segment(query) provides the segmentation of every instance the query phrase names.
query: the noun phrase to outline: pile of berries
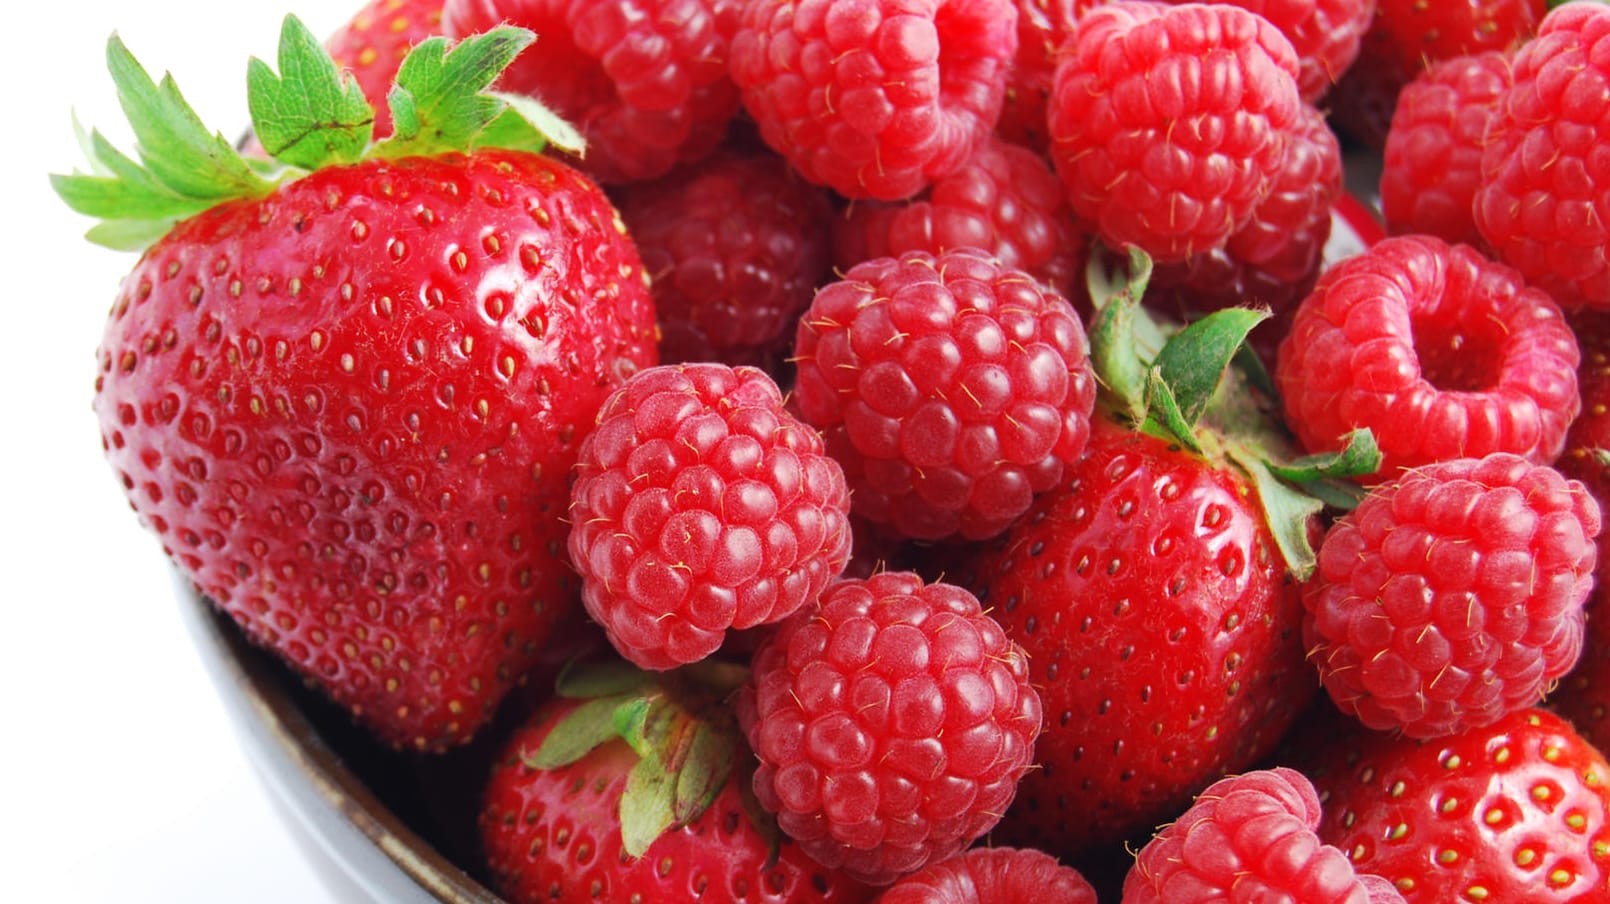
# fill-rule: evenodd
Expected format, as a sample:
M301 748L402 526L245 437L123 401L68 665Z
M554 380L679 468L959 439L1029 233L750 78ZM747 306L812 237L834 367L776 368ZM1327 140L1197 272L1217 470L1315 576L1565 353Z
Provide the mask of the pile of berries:
M463 864L511 901L958 902L1581 902L1610 900L1610 620L1601 598L1610 453L1610 4L1529 0L1233 0L375 0L324 42L288 17L276 67L252 62L252 138L237 152L112 39L110 65L139 144L132 157L89 135L92 172L53 177L65 202L99 221L89 238L141 254L113 304L94 382L104 447L132 507L196 588L384 744L428 756L488 741L496 756L479 775L478 862Z

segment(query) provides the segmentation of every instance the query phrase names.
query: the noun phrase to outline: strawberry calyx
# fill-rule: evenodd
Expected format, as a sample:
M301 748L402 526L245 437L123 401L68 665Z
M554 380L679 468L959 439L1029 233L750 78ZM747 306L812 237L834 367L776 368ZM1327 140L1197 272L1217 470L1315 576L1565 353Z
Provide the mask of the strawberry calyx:
M220 132L209 131L168 73L155 82L115 33L107 41L106 60L122 108L135 137L134 157L119 150L99 132L75 124L90 170L50 176L53 189L71 209L100 221L85 234L90 241L118 250L139 251L167 233L175 223L229 200L265 196L284 182L320 168L374 158L391 159L494 147L539 152L552 143L579 154L585 144L575 129L533 99L491 91L494 80L536 37L528 30L505 26L466 38L451 47L442 36L420 42L402 62L386 101L395 129L386 139L374 140L375 111L352 76L337 65L321 43L296 16L287 15L281 30L277 72L255 57L248 63L247 90L253 130L269 159L255 159L242 154Z
M1092 363L1101 386L1097 404L1127 426L1173 443L1221 468L1234 468L1253 483L1268 526L1290 572L1300 580L1310 576L1317 559L1309 537L1310 521L1327 507L1351 509L1363 492L1350 478L1371 474L1380 466L1380 454L1369 429L1354 430L1339 451L1301 457L1273 413L1278 410L1271 381L1244 342L1251 330L1271 315L1267 310L1236 307L1221 309L1183 326L1158 320L1141 303L1153 265L1144 251L1130 247L1126 261L1109 273L1107 255L1092 253L1086 279L1096 311L1089 333Z
M522 760L533 769L553 769L572 764L609 740L623 739L639 758L628 775L619 810L623 847L630 856L640 857L656 839L701 817L734 774L742 737L730 699L748 678L748 669L739 664L707 660L666 672L647 672L623 661L584 664L561 672L555 691L562 698L585 701L558 720L536 750L524 753ZM759 807L747 782L738 782L747 814L776 854L781 836L774 820Z

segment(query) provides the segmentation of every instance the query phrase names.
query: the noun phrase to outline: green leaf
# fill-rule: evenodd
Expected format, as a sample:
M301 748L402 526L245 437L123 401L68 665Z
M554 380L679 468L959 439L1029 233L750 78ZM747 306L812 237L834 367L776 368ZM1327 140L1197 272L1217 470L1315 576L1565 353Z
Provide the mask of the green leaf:
M597 697L618 695L645 690L653 685L653 678L646 672L627 662L618 660L609 660L598 662L570 662L565 665L556 680L556 693L560 696L572 699L589 699Z
M733 765L735 748L729 739L703 722L698 722L693 727L683 764L678 773L673 802L673 816L676 825L686 824L708 808L729 778Z
M149 246L171 230L173 223L168 220L102 220L85 232L85 238L95 244L117 251L137 252Z
M585 156L586 140L576 128L538 100L529 96L494 91L488 93L503 102L508 108L475 140L476 147L497 147L540 151L550 143L573 155ZM528 136L535 132L535 142ZM509 132L508 138L503 137L503 132Z
M1169 396L1188 431L1194 428L1213 397L1226 371L1252 329L1269 316L1268 312L1243 308L1229 308L1214 312L1190 324L1171 337L1154 361L1155 368L1170 391Z
M510 108L506 102L486 91L505 67L535 38L531 31L505 26L465 38L449 49L447 39L438 36L419 43L403 61L388 99L394 123L394 134L376 147L375 154L391 158L469 148L476 137Z
M628 775L619 810L623 847L631 857L641 857L655 840L675 823L673 809L676 781L663 767L656 757L645 757L636 763Z
M536 751L525 760L528 766L540 769L552 769L572 764L602 744L618 737L614 717L615 710L625 702L625 697L615 696L589 700L568 713L555 724Z
M1137 248L1131 248L1127 267L1120 274L1108 273L1101 248L1094 248L1091 253L1086 272L1087 287L1096 309L1090 332L1092 365L1110 404L1136 425L1145 419L1148 373L1152 360L1164 345L1162 333L1139 306L1152 270L1150 258Z
M248 101L256 136L266 152L280 161L306 170L359 160L370 142L375 114L357 82L341 70L316 36L294 15L285 16L278 52L278 76L266 63L254 58L248 65Z
M1372 431L1368 428L1356 428L1343 438L1343 447L1337 451L1304 456L1284 465L1274 462L1269 462L1271 472L1283 479L1294 483L1305 484L1329 479L1350 478L1375 474L1380 468L1382 457Z
M1254 482L1272 534L1290 572L1299 580L1305 580L1313 573L1317 559L1308 534L1309 521L1323 510L1323 501L1282 481L1272 472L1263 458L1237 445L1228 446L1228 453L1246 472Z
M1154 367L1148 372L1147 397L1147 406L1150 418L1163 428L1167 436L1198 455L1205 451L1193 428L1178 403L1171 387L1158 367Z

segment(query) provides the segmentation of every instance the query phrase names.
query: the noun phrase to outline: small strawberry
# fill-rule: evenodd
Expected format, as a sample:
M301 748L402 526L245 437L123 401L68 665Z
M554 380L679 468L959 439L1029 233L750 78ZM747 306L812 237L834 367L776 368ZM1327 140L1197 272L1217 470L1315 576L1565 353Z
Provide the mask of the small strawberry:
M346 23L326 39L325 45L337 65L349 72L375 110L374 135L383 137L391 132L390 112L384 101L399 67L409 51L418 43L442 33L443 0L367 0L364 6Z
M1369 730L1331 711L1316 718L1293 738L1292 751L1281 758L1309 776L1319 793L1324 812L1319 837L1345 852L1356 870L1390 879L1407 904L1445 904L1449 902L1503 902L1507 904L1587 904L1605 901L1610 881L1610 764L1564 720L1542 709L1525 709L1484 727L1428 742Z
M372 108L299 21L286 19L279 71L254 60L248 78L256 136L284 166L272 173L239 157L221 136L207 132L169 79L155 84L114 36L107 57L139 146L137 161L91 133L92 173L53 177L56 190L76 210L102 219L91 239L144 252L123 283L98 353L95 404L107 456L137 514L158 535L177 568L259 642L272 648L390 744L435 751L468 740L537 655L553 621L576 604L575 583L562 555L568 472L597 406L614 384L655 360L652 307L635 251L602 191L571 168L538 153L540 135L519 109L480 91L532 36L505 28L448 48L440 37L421 43L402 65L390 96L396 131L371 143Z
M1096 892L1078 871L1057 862L1055 858L1034 848L974 847L961 853L934 863L895 882L876 899L875 904L1020 904L1031 900L1039 904L1097 904Z
M749 755L725 700L745 675L741 666L711 665L650 677L615 661L567 673L561 678L558 697L541 707L507 740L485 788L479 822L482 847L497 890L513 904L581 900L665 904L822 904L866 902L873 890L813 861L759 810L745 788L743 766Z
M1102 302L1092 329L1092 353L1103 388L1086 452L1000 541L980 550L963 569L984 603L1029 656L1032 679L1042 694L1047 720L1037 748L1038 769L1025 775L1017 801L994 835L1003 843L1032 844L1076 864L1179 813L1202 787L1268 752L1315 691L1299 633L1300 602L1293 578L1313 568L1308 536L1322 504L1290 487L1283 478L1315 479L1375 465L1365 436L1340 458L1277 471L1269 460L1286 456L1253 404L1253 389L1228 363L1261 314L1237 307L1216 312L1167 338L1135 301L1145 289L1145 259L1132 259L1133 280L1119 292L1093 284L1092 297Z

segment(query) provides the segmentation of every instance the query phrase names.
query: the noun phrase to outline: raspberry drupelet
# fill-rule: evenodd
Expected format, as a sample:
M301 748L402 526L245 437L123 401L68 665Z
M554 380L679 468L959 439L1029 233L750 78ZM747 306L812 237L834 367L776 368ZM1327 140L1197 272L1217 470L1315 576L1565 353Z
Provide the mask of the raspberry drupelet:
M1359 56L1362 39L1374 20L1377 0L1230 0L1231 4L1248 10L1266 18L1290 40L1298 58L1298 88L1304 100L1317 104ZM1170 0L1178 4L1200 0Z
M976 249L964 248L937 255L919 252L864 262L819 291L800 323L795 353L798 373L794 397L804 420L822 430L830 453L845 467L857 514L907 539L984 538L999 533L1028 508L1035 494L1050 489L1086 446L1096 390L1081 323L1070 302L1020 270L1006 267Z
M925 584L914 572L883 572L865 580L841 580L820 597L819 604L784 621L755 654L751 684L739 693L739 719L759 760L753 782L761 806L776 814L780 828L818 862L878 886L962 851L994 826L1013 799L1020 776L1031 766L1042 717L1039 696L1029 682L1027 658L967 590L944 583Z
M1303 640L1333 703L1372 729L1397 731L1414 738L1438 737L1493 723L1506 714L1532 705L1577 662L1583 643L1585 601L1593 583L1600 508L1581 483L1514 455L1499 453L1480 459L1461 459L1422 466L1375 487L1359 506L1332 525L1320 548L1317 571L1304 588Z
M1559 307L1545 292L1527 285L1518 273L1465 245L1451 245L1431 235L1392 236L1327 269L1298 309L1290 331L1280 346L1276 377L1290 427L1309 451L1333 450L1353 428L1370 427L1382 452L1381 476L1436 461L1508 451L1539 463L1551 463L1563 448L1566 431L1580 408L1577 383L1578 345Z
M603 403L596 428L583 442L572 488L570 558L583 580L583 603L622 655L643 668L663 670L702 659L719 649L729 629L777 622L813 600L843 570L849 558L848 493L840 466L825 454L818 434L785 411L778 386L758 368L707 364L660 365L635 374Z
M1097 904L1098 898L1090 883L1076 870L1060 863L1052 856L1035 848L994 846L971 848L902 878L880 895L873 904L1021 904L1030 900L1042 904Z

